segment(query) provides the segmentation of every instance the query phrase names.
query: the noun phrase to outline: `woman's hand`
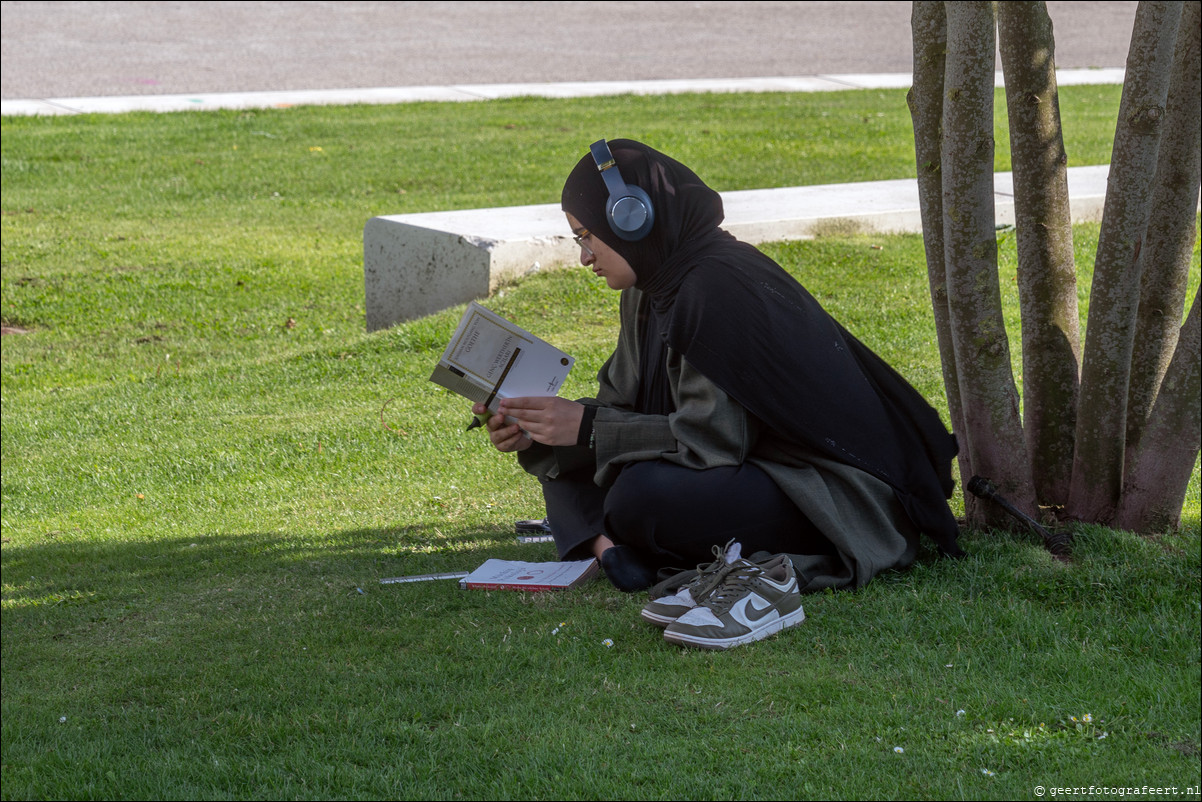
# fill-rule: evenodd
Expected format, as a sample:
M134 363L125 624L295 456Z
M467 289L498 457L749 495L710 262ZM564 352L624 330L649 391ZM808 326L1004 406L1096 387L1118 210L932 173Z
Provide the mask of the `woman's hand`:
M522 431L520 426L506 422L504 415L500 414L493 414L488 420L486 424L491 442L497 450L504 453L522 451L531 447L533 441ZM473 415L485 415L489 411L482 403L475 403L472 408Z
M558 397L521 397L500 400L498 414L516 419L518 428L533 440L550 446L571 446L577 443L579 431L584 414L584 404Z

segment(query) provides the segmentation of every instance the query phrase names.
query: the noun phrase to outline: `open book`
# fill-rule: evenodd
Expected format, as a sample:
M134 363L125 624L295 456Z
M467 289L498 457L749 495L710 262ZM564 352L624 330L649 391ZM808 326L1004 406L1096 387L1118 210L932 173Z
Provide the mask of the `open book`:
M594 558L589 560L558 562L531 562L490 559L467 576L459 580L461 588L472 589L516 590L530 591L559 590L577 587L595 576L599 570L599 562Z
M497 399L506 398L556 395L575 361L572 357L473 301L468 307L432 375L430 380L472 401L485 404L491 412L495 412Z

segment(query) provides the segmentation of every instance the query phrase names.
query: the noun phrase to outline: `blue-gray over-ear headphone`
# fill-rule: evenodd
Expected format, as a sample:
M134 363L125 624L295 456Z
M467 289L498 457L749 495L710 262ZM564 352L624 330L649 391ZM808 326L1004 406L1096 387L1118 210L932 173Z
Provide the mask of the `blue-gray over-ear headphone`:
M627 184L622 177L606 141L602 139L591 145L590 151L605 182L609 195L606 207L606 215L611 228L618 237L627 241L638 241L648 234L654 222L654 212L650 198L644 190L636 186Z

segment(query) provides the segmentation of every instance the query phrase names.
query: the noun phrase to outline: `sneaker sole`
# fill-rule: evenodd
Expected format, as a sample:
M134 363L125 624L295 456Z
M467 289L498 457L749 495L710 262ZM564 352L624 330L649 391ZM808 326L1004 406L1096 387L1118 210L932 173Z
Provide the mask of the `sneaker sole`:
M682 612L676 616L663 615L645 610L641 610L641 617L646 621L653 625L661 628L665 628L675 621L679 616L684 614L687 610Z
M723 650L764 639L778 633L784 629L802 623L805 619L804 609L800 606L797 610L756 629L742 635L724 639L702 638L668 630L665 631L664 639L680 645L712 650Z

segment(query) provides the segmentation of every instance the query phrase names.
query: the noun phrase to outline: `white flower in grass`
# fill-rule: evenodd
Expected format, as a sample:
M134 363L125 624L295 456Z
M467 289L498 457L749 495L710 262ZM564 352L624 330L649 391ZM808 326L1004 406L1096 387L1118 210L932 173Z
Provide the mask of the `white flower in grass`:
M894 752L898 754L904 754L904 748L900 746L895 746L893 749Z
M1087 713L1082 717L1082 721L1087 724L1092 723L1092 718L1091 714Z
M956 717L963 717L966 715L966 711L962 709L956 711Z
M981 771L982 774L989 777L996 776L996 773L987 768L982 768Z

